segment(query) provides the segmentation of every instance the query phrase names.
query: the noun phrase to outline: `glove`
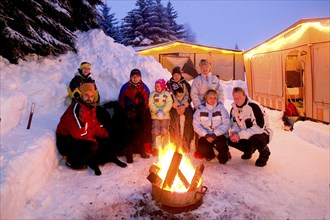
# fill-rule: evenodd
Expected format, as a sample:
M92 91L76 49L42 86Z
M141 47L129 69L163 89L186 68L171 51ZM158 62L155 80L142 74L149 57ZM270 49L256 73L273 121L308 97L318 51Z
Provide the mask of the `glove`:
M163 110L158 110L156 114L158 116L156 117L162 118L166 115L165 114Z

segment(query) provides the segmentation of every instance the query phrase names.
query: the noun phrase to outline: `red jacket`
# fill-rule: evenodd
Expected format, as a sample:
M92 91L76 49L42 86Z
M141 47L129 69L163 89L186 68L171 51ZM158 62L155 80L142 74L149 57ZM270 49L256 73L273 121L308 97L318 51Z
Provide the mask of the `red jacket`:
M96 138L109 138L108 133L101 123L98 120L96 116L96 107L89 107L84 104L79 100L77 100L69 106L62 116L56 130L56 136L71 136L75 139L95 141L96 143Z

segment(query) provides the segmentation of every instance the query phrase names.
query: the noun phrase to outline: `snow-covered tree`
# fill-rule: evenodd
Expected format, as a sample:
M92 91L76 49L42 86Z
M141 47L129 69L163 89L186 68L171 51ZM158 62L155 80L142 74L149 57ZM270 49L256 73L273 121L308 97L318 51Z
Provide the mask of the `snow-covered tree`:
M17 63L19 59L23 59L28 54L35 54L43 56L61 54L69 50L75 50L74 45L74 31L79 30L86 31L90 29L99 27L97 20L100 15L95 6L103 4L102 0L40 0L36 1L32 0L2 0L0 3L0 38L1 44L0 51L0 55L7 59L12 63Z
M184 39L185 35L184 26L182 25L177 24L176 19L178 18L178 14L174 9L172 5L171 1L168 1L166 9L166 13L168 17L169 27L169 32L172 39Z
M122 43L126 45L143 46L148 45L152 45L174 40L181 39L185 36L184 31L183 25L178 25L175 20L178 16L169 0L167 7L164 7L161 2L161 0L137 0L136 3L137 8L130 11L126 17L124 17L122 25L120 29L124 37Z
M99 23L101 27L105 34L113 38L116 42L120 42L122 40L122 36L120 31L119 28L118 21L115 17L115 13L110 13L111 7L107 6L109 5L105 5L101 7L101 10L102 18L100 18Z

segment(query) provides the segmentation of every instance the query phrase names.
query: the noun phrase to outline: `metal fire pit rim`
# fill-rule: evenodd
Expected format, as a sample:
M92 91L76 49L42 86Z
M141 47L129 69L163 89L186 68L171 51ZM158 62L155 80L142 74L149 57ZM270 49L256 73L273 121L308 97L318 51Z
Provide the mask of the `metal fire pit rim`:
M196 189L191 191L183 192L174 192L163 189L154 184L152 184L152 195L155 201L159 202L161 205L166 207L173 208L183 209L187 207L196 205L196 204L200 203L197 207L200 205L204 195L205 195L208 189L207 187L202 185L202 182L201 185ZM194 196L193 201L189 202L190 203L186 202L184 205L170 204L166 201L161 200L163 199L158 199L158 196L155 195L155 190L160 191L164 193L171 193L175 195L185 195L189 194L194 193Z

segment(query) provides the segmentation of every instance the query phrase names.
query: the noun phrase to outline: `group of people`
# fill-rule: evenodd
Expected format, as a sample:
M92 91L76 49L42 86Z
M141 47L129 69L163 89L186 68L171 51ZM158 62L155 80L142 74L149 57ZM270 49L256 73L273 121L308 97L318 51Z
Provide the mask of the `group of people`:
M128 165L117 158L118 152L113 143L117 143L127 159L127 163L133 163L133 153L139 153L143 159L151 156L158 156L159 148L164 146L170 141L176 146L180 146L187 153L194 138L196 147L195 157L210 160L217 158L220 164L225 164L231 157L229 146L233 147L243 152L242 159L250 159L257 149L260 154L254 165L262 167L266 165L270 155L270 151L267 145L271 141L272 131L269 127L267 115L261 105L247 97L245 90L237 86L232 90L233 101L230 115L224 106L224 93L218 77L211 72L211 65L208 60L202 59L199 64L200 73L193 81L191 86L184 78L180 67L173 67L172 76L167 82L163 79L156 79L152 93L142 79L141 71L137 68L131 71L129 81L121 87L118 100L118 110L115 116L111 116L104 106L100 106L100 97L95 82L90 76L92 67L90 63L83 62L67 88L72 102L61 118L56 131L57 147L61 155L65 157L67 166L73 169L84 169L88 166L95 171L95 175L102 175L98 166L108 162L113 162L122 167ZM113 120L116 116L120 120Z

